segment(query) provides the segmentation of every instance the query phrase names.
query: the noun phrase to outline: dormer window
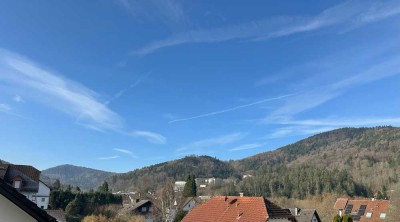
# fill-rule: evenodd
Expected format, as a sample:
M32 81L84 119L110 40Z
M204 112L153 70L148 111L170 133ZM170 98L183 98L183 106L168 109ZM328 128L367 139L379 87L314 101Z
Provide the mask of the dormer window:
M22 186L22 180L21 176L17 176L12 180L13 182L13 187L16 189L20 189Z
M15 180L14 183L14 188L19 189L21 188L21 181L19 180Z

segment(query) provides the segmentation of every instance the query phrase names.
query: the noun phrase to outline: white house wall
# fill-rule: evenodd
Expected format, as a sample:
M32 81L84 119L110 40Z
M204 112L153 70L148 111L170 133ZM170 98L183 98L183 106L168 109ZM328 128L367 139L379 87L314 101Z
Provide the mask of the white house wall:
M0 222L35 222L37 221L28 214L17 206L2 195L0 195Z
M193 209L195 207L196 203L194 199L190 200L192 201L188 201L190 202L184 206L183 211L189 211Z
M37 206L43 209L48 209L49 200L50 192L50 188L46 186L43 182L39 181L39 187L38 192L36 195L36 200Z
M43 209L48 209L49 200L50 192L50 188L46 186L43 182L39 181L39 186L38 191L37 193L27 192L20 192L24 195L30 200L35 203L37 204L37 206Z

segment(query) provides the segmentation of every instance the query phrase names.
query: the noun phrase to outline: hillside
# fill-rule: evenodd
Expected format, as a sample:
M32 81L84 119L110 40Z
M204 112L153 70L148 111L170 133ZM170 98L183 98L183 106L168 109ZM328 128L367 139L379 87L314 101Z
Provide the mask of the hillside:
M154 190L161 186L168 177L173 178L176 180L185 180L189 174L193 174L199 178L216 177L223 178L227 178L231 176L237 175L233 168L229 163L207 156L189 156L184 158L172 161L162 163L139 169L123 174L115 175L111 177L110 182L111 187L116 190L130 190L147 191L147 189Z
M168 176L181 181L190 173L198 177L239 178L245 174L251 174L255 176L252 182L242 181L236 189L243 191L249 195L282 196L301 198L308 195L314 195L329 192L335 192L340 194L368 196L377 191L384 191L389 185L398 182L400 158L400 128L394 127L376 127L372 128L343 128L315 135L273 151L266 152L239 160L226 162L206 156L192 156L147 167L123 174L114 175L110 180L111 186L118 190L143 190L147 188L154 189L159 188Z
M109 177L114 174L114 173L83 167L76 166L70 165L62 165L51 168L42 171L41 178L46 182L50 184L55 180L59 179L62 184L70 184L75 186L79 186L82 190L87 190L96 188Z
M353 180L359 184L365 185L374 190L378 190L398 180L398 172L400 161L400 128L396 127L376 127L372 128L344 128L318 134L290 145L285 146L277 150L263 153L236 161L232 163L236 171L242 173L255 173L261 170L267 166L271 167L278 166L283 166L294 169L305 167L312 167L321 169L336 170L344 171L349 173ZM371 175L374 175L372 179Z
M300 166L305 164L331 168L345 168L346 165L353 165L363 160L371 162L391 162L395 161L399 158L398 148L400 148L400 128L396 127L376 127L372 128L344 128L318 134L290 145L285 146L274 151L266 152L236 161L234 165L236 169L243 172L249 170L255 170L265 165L284 164ZM398 153L398 155L393 156L392 153Z

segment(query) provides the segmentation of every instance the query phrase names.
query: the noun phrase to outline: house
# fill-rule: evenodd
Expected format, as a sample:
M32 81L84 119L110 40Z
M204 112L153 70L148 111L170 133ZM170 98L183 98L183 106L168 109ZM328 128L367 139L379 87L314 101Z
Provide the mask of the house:
M241 177L244 178L242 179L251 178L254 176L250 174L246 174Z
M45 210L47 213L48 214L54 218L55 218L57 222L66 222L66 214L64 210L60 209L56 210Z
M338 198L334 206L340 216L345 215L343 214L348 214L352 215L353 221L368 222L381 222L385 221L386 216L389 206L389 200L362 199L358 199Z
M0 221L15 222L56 222L56 219L47 214L44 210L40 208L17 190L0 178Z
M284 209L262 197L229 196L216 196L192 209L184 218L181 222L228 222L232 221L245 222L282 222L287 221L298 222L288 209Z
M187 212L192 210L196 205L196 199L193 197L188 197L184 199L178 207L178 209L182 209L180 210L185 211Z
M0 164L0 178L20 192L21 194L25 195L28 199L37 204L37 206L43 209L48 209L49 200L50 194L50 188L44 183L39 179L41 172L32 166L22 165L4 164Z
M174 187L174 191L176 192L180 191L178 192L182 192L184 189L186 182L184 181L176 181Z
M317 209L308 209L292 208L294 209L289 209L290 211L295 217L298 222L321 222L321 220L316 210Z
M131 209L134 213L143 215L147 214L151 212L153 212L153 205L151 201L149 200L140 200L140 201L134 204Z
M211 184L215 184L216 178L212 177L212 178L205 179L205 183Z

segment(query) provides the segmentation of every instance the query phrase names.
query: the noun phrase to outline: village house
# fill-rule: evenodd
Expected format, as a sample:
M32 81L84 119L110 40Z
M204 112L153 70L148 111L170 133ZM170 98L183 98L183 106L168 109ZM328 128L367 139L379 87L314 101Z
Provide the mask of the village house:
M340 216L347 214L352 215L353 221L368 222L380 222L385 221L386 216L389 206L389 200L362 199L358 199L338 198L334 205L334 209L337 210Z
M24 165L0 164L0 179L3 179L5 182L13 187L30 200L35 203L39 207L43 209L48 209L49 200L50 194L50 188L44 183L40 179L40 171L35 168L31 166Z
M184 198L184 199L178 207L178 209L183 210L181 211L185 211L187 212L192 210L196 205L196 198L194 197L186 197L188 198Z
M305 209L295 208L291 208L290 211L295 217L298 222L321 222L321 220L316 210L317 209Z
M283 209L270 201L261 197L228 196L216 196L192 209L184 218L181 222L226 222L230 221L247 222L282 222L286 221L297 222L296 218L292 215L288 209Z
M186 182L184 181L176 181L174 185L174 191L177 192L182 192L184 189Z
M66 222L66 215L65 211L61 209L56 209L58 210L45 210L47 213L48 214L54 218L55 218L57 222Z
M27 197L22 194L10 185L0 178L0 221L13 222L56 222L56 219L47 214L44 210L40 208L34 203L27 199Z

